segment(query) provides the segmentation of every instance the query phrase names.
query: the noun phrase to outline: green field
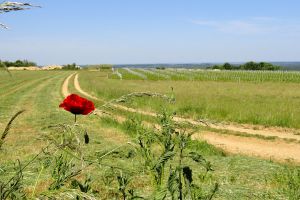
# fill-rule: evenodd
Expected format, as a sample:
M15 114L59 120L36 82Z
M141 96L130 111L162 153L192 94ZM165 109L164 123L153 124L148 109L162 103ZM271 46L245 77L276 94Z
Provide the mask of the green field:
M135 147L138 146L138 132L142 130L151 136L155 130L151 126L141 130L140 121L160 123L157 118L116 110L107 109L112 115L101 117L96 115L78 116L79 126L74 126L74 116L58 107L63 99L61 88L64 81L74 71L41 71L31 72L27 71L11 72L12 77L5 71L0 71L0 133L4 130L7 123L18 110L27 110L16 119L0 150L0 184L5 183L18 173L18 159L23 166L38 154L40 155L22 171L23 178L15 195L25 195L27 199L77 199L123 199L120 184L117 177L130 177L129 183L126 187L127 200L130 196L128 190L133 189L135 195L153 199L153 194L156 190L151 173L142 162L144 158ZM151 73L140 70L135 71L147 75L146 80L121 68L122 79L108 71L100 72L78 71L81 88L101 100L94 101L98 109L106 101L134 92L150 91L175 96L176 104L170 104L160 99L145 97L134 99L122 105L154 112L161 112L164 108L175 112L181 116L196 119L205 119L210 121L243 123L287 127L298 129L300 117L300 92L298 88L300 82L298 73L276 74L256 74L257 78L250 72L235 72L221 76L218 72L198 72L194 74L188 71L167 71ZM194 183L202 189L197 192L204 196L210 194L214 184L218 182L219 188L213 199L298 199L300 195L300 170L297 163L283 162L276 162L272 159L265 159L238 154L232 154L215 147L202 140L188 140L186 151L192 151L203 156L212 166L213 171L206 172L201 164L185 159L183 164L192 167ZM90 139L89 145L80 143L80 154L74 149L52 144L60 143L62 135L72 133L51 127L60 124L67 124L75 130L79 127L87 131ZM73 163L65 173L57 168L62 154L66 165ZM86 184L91 187L85 190L75 185L74 180L84 183L90 177ZM163 147L155 142L153 150L154 156L158 156ZM54 174L59 174L60 178L77 171L81 172L64 181ZM73 93L78 93L73 84L74 78L72 76L68 89ZM57 180L63 184L56 188L51 188L51 184ZM168 166L176 166L177 157L168 162ZM113 116L121 116L125 118L123 122L118 120ZM201 126L194 129L199 132L206 129ZM165 172L166 177L170 171L168 167ZM41 148L52 145L42 152ZM168 180L164 177L163 182L167 184Z
M176 78L176 72L169 70L155 70L157 74L161 74L174 73L170 79L163 80L159 79L154 80L152 73L147 80L140 80L141 78L122 69L119 69L123 76L123 81L116 79L115 75L108 75L112 78L107 78L107 72L85 72L80 74L81 85L83 89L106 100L118 97L128 93L145 91L162 93L171 95L173 87L176 103L174 108L179 115L196 119L207 119L207 120L243 123L250 124L257 124L267 126L277 126L293 128L300 128L300 102L299 77L300 73L292 72L286 74L278 72L214 72L210 71L206 72L201 71L197 72L193 75L187 74L192 72L181 70L179 74L185 74L185 78L180 80ZM136 108L142 108L146 110L160 111L162 101L154 99L141 99L133 102L129 105ZM188 80L188 77L196 77L201 75L202 77L206 76L210 78L204 79ZM227 75L227 79L220 79L220 74ZM244 81L237 81L236 74L241 74L240 79ZM275 78L277 75L283 79L292 81L286 81L282 82L279 78ZM256 79L263 79L258 83ZM257 74L256 78L252 75ZM248 76L251 79L244 78ZM143 71L136 70L140 73ZM273 76L272 81L269 79Z

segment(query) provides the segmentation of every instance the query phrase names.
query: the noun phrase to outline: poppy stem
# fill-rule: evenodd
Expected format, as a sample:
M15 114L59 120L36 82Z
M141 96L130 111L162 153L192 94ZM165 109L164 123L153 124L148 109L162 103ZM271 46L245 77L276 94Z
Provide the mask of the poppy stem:
M75 124L76 122L76 113L75 115Z

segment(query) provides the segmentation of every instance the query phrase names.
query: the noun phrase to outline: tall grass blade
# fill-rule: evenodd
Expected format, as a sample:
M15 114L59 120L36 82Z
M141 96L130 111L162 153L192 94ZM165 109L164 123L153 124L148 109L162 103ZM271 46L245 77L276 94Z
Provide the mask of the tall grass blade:
M2 134L1 138L0 139L0 150L2 146L4 142L4 141L8 134L10 129L11 129L12 124L17 117L24 112L26 111L24 110L20 110L22 111L18 111L10 120L6 126L6 127L3 133Z

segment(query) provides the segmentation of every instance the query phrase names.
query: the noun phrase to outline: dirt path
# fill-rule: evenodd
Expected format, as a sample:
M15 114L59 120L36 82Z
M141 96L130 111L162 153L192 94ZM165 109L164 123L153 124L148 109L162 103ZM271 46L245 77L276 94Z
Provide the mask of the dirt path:
M78 74L76 74L74 80L74 86L77 91L87 97L91 99L97 100L101 100L98 98L93 96L86 92L81 89L78 78Z
M207 141L207 142L228 152L236 154L240 154L259 157L272 160L281 161L292 161L300 164L300 145L295 143L288 143L280 141L272 141L264 140L256 138L247 138L238 136L228 135L223 135L211 132L201 132L203 133L193 135L193 139L202 139Z
M64 97L67 97L70 93L68 89L70 79L77 73L72 73L74 74L69 75L65 80L62 86L62 90L61 91Z
M261 138L245 137L242 136L244 134L268 137L277 137L283 139L287 139L300 140L300 136L297 130L274 127L270 128L265 128L261 126L226 124L217 124L209 123L208 126L215 129L242 133L238 136L227 134L220 134L213 132L207 132L196 134L193 139L203 139L212 144L221 148L230 153L241 154L262 157L268 159L272 159L280 161L291 160L300 163L300 143L289 143L283 140L265 140ZM103 100L91 95L83 90L80 86L78 78L78 74L76 74L74 80L75 89L82 94L91 99L103 101ZM156 116L156 113L142 111L115 104L113 104L114 107L127 111L150 116ZM180 122L188 122L194 125L203 125L203 123L199 121L179 117L175 117L174 120ZM71 74L65 81L63 89L63 94L68 94L67 88L70 78L75 74Z

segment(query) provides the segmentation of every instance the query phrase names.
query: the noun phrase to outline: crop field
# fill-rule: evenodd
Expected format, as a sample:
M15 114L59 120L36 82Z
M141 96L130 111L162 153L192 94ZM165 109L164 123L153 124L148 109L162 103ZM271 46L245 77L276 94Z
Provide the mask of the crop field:
M23 71L13 72L0 71L0 134L4 131L11 118L19 111L25 110L15 119L5 136L0 139L0 199L60 199L179 199L181 192L188 199L300 199L300 89L300 72L277 72L215 71L176 69L133 69L132 68L99 71L80 70L74 71ZM74 125L74 115L58 107L70 93L79 95L94 102L96 109L91 115L78 115ZM181 191L173 189L180 185ZM169 137L170 131L173 135Z
M156 92L165 94L174 95L176 99L175 110L179 115L195 119L205 119L224 122L234 122L248 124L256 124L266 126L276 126L292 128L300 128L299 119L300 121L300 91L298 90L300 78L300 73L292 72L228 72L198 71L194 70L195 74L188 70L177 70L178 74L173 70L157 70L131 69L148 78L147 79L122 69L119 69L124 81L119 81L120 79L114 75L109 75L109 79L103 78L108 76L104 73L81 73L81 79L86 80L82 83L82 87L97 96L100 96L103 100L107 100L121 96L127 93L145 91ZM158 112L161 107L161 101L154 99L155 100L141 99L133 102L131 106L140 107L147 110Z
M180 69L182 68L174 69L170 68L164 69L145 69L141 68L133 69L126 68L124 69L116 69L123 75L123 79L132 80L132 79L137 80L182 80L205 81L219 81L242 82L254 82L258 83L263 82L281 82L300 83L300 73L295 71L242 71L244 70L230 71L207 70L199 69ZM111 79L112 78L120 79L119 77L112 75Z

